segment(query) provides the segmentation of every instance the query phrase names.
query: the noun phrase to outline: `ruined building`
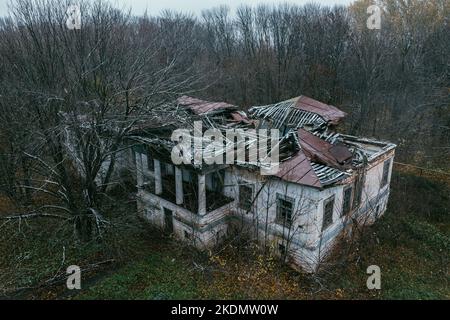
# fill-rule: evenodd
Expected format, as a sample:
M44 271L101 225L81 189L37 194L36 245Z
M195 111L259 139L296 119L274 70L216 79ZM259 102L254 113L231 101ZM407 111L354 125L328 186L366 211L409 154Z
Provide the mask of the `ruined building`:
M203 130L214 128L219 130L240 129L250 132L244 145L245 152L244 161L236 159L232 164L184 163L175 166L170 155L176 143L171 140L173 132L180 125L168 122L156 126L144 123L136 125L130 137L133 145L133 157L136 164L139 212L151 223L200 248L208 248L217 244L227 235L231 235L238 230L244 230L257 241L274 249L290 264L308 271L315 271L320 262L324 260L341 235L347 234L353 224L370 224L383 214L387 205L395 144L337 133L334 129L346 114L337 108L303 96L270 105L253 107L246 113L236 106L221 102L210 102L184 96L177 100L177 110L185 114L183 126L193 134L195 130L193 121L201 121ZM256 130L261 128L279 129L279 168L272 174L261 174L260 162L254 161L248 144ZM200 142L202 148L215 140L202 138ZM231 148L235 148L229 140Z

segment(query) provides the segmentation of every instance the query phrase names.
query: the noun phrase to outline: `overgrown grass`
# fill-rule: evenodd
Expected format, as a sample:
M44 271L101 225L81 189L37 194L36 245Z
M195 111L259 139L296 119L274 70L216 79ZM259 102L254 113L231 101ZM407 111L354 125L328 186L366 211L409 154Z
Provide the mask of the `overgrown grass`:
M97 285L93 286L77 297L77 299L184 299L194 298L199 296L198 289L198 282L199 278L196 273L189 270L183 262L177 260L170 255L156 252L151 252L143 259L137 262L133 262L119 270L103 280Z
M340 272L341 276L330 281L340 284L349 291L346 298L360 297L364 298L369 297L389 299L450 299L450 279L449 275L450 251L450 236L448 227L450 223L449 206L450 191L448 184L419 177L408 174L397 174L393 176L391 194L388 211L375 225L368 229L362 241L360 249ZM382 275L382 289L378 292L368 292L364 290L366 278L365 268L372 264L380 266Z
M83 246L60 240L61 236L55 226L28 226L22 235L15 229L8 230L11 234L3 232L0 247L4 257L0 262L3 283L18 286L31 286L50 277L61 268L62 245L65 245L66 258L64 267L70 264L86 264L108 258L116 258L115 263L106 271L83 275L81 292L65 291L63 283L44 290L32 291L31 297L46 298L100 299L450 299L449 269L449 194L448 185L414 176L401 174L393 176L391 197L388 211L376 224L366 230L357 249L341 264L335 265L317 275L312 276L296 272L269 255L262 254L251 245L237 248L231 246L217 254L209 255L184 246L177 242L164 237L141 221L136 221L131 211L125 214L126 228L119 221L113 235L105 235L108 244L88 244ZM366 268L373 264L381 267L382 290L368 290L366 286Z
M339 277L330 278L330 283L340 284L342 289L346 292L345 298L371 298L394 299L450 299L449 277L448 273L449 257L448 247L449 241L447 236L443 234L436 228L423 222L412 219L405 219L397 217L389 211L370 231L361 246L360 252L353 257L344 268L340 269ZM364 271L370 265L377 265L381 268L382 288L376 292L369 292L365 287L367 276Z
M178 250L165 251L164 254L151 252L142 261L134 262L90 288L77 298L102 299L111 297L149 299L159 298L222 299L354 299L450 299L450 291L448 267L449 263L449 235L442 226L449 226L448 203L449 199L447 185L410 175L397 175L393 177L392 193L388 212L372 227L367 230L357 251L353 253L343 265L333 267L323 273L313 277L293 271L277 262L273 257L262 255L250 249L244 252L231 248L205 262L204 270L192 269L193 260L180 258ZM373 291L367 289L366 284L367 277L366 268L373 264L380 266L382 274L382 289Z
M179 244L166 239L165 250L148 252L145 258L128 264L88 288L74 299L248 299L299 298L306 295L299 290L297 279L299 275L295 273L287 267L280 264L269 256L255 253L249 255L235 254L235 248L229 248L226 253L209 257L196 254L194 250L185 247L183 251L175 247Z

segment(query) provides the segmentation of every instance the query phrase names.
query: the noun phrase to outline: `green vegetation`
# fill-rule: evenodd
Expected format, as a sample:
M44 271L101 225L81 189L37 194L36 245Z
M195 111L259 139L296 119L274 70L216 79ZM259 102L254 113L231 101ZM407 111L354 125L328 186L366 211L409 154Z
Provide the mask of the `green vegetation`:
M170 256L155 252L151 252L143 259L137 262L131 263L100 282L100 284L92 286L87 292L80 295L76 298L83 299L188 299L198 296L197 282L198 278L194 272L187 270L186 266Z
M450 299L449 266L450 258L449 251L450 241L448 229L450 222L449 210L450 202L448 183L427 179L409 174L394 173L392 180L390 203L387 213L371 228L367 232L356 255L359 259L358 266L352 267L351 263L345 266L341 272L343 278L337 280L344 290L350 290L347 298L367 296L367 292L364 288L366 277L364 268L372 264L380 265L382 275L382 290L372 297L387 299Z

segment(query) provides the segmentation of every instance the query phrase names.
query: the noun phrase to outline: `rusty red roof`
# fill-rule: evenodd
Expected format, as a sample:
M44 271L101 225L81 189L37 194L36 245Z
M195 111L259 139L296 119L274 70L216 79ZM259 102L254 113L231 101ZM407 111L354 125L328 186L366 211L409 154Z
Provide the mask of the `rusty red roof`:
M237 108L236 106L223 102L211 102L191 97L185 95L177 99L177 103L182 106L189 109L194 113L198 115L207 113L216 110L220 109L233 108Z
M351 159L353 155L352 153L346 145L342 143L335 143L329 150L329 151L333 157L334 156L337 161L341 164L346 162L350 159Z
M330 105L324 103L303 95L300 96L292 99L292 100L296 99L295 107L302 110L318 114L319 115L332 124L337 124L340 120L346 116L346 113L334 106Z
M318 166L318 164L322 164L328 167L340 170L345 169L345 161L351 159L352 154L345 145L334 145L316 136L304 129L301 128L297 130L298 139L301 149L291 158L280 163L279 171L276 176L286 181L320 188L324 186L319 176L315 171L314 166Z

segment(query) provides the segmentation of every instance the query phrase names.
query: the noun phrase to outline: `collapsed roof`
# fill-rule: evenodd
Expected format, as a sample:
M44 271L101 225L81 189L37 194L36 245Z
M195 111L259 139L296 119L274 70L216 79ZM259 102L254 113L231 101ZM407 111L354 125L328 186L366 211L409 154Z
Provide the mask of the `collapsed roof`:
M382 153L396 146L388 143L344 135L331 131L331 127L338 124L347 114L333 106L315 100L305 96L301 96L271 105L253 107L249 109L249 116L236 106L223 102L211 102L187 96L183 96L176 100L176 109L181 108L191 117L190 121L201 120L206 129L213 128L222 130L236 128L250 129L273 128L280 129L281 135L279 143L280 163L278 172L274 176L286 181L318 188L322 188L339 182L351 175L352 170L362 165ZM131 138L148 145L157 153L169 155L175 143L170 140L170 131L153 128L143 133L140 129L134 130ZM258 163L235 163L239 166L257 167ZM225 140L225 153L228 147L235 148L234 143ZM202 143L203 149L213 141L203 139ZM246 150L250 152L248 146L252 137L246 140ZM197 166L192 162L193 167Z

